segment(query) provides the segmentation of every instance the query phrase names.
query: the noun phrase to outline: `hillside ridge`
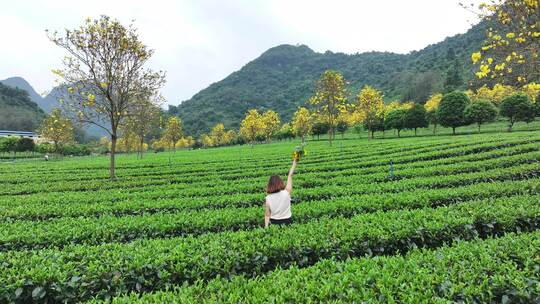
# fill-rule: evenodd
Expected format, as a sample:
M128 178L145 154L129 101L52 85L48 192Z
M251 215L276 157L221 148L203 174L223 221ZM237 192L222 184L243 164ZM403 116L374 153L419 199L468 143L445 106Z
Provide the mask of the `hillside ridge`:
M465 33L448 37L441 42L428 45L424 49L404 54L374 51L352 54L328 51L319 54L304 44L297 45L283 44L268 49L259 56L225 78L208 86L177 106L169 106L170 114L181 116L186 131L191 134L199 134L207 131L218 122L223 122L226 127L238 128L240 121L248 109L255 108L260 110L273 109L279 113L283 121L289 120L298 106L304 105L313 92L314 81L327 69L335 69L342 73L346 80L350 82L351 95L354 96L363 85L369 84L383 91L387 99L414 100L422 103L432 92L441 90L448 70L456 64L461 69L465 83L472 78L470 59L470 53L482 44L485 27L483 23L474 26Z

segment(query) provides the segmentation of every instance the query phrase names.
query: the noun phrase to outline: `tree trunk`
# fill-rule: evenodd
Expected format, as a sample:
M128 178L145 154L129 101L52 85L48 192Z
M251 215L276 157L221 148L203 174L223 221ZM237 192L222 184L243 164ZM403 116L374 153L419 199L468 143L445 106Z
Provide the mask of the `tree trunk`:
M414 133L416 137L417 135L417 128L414 128Z
M478 124L478 133L481 133L481 124Z
M436 130L437 124L434 124L433 129L433 134L436 134Z
M453 131L453 135L456 135L455 129L457 128L453 127L452 126Z
M140 143L139 152L140 150L140 156L141 160L143 158L144 142L144 137L142 137Z
M512 128L514 123L514 121L510 120L508 128L508 132L512 132Z
M109 169L110 173L110 180L113 181L116 179L115 172L115 156L117 140L117 137L115 133L114 132L111 136L111 142L110 161L110 165Z
M400 138L400 131L402 130L398 129L397 132L398 138Z

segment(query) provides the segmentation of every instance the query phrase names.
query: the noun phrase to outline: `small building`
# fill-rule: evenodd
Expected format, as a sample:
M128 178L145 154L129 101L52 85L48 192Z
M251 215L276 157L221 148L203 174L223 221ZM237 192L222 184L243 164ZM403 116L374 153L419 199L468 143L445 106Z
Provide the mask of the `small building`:
M36 142L40 139L40 137L37 133L29 131L20 131L4 130L0 130L0 137L12 137L25 138L29 138Z

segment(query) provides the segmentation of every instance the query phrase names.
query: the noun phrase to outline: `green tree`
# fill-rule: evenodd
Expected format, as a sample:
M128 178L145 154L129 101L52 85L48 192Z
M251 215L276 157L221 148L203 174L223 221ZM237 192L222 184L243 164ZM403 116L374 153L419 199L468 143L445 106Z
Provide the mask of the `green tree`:
M508 97L503 100L500 106L500 114L508 119L509 123L508 127L508 131L511 132L513 125L517 122L521 121L529 123L533 121L535 117L535 109L533 105L525 94L519 93Z
M35 143L32 139L28 138L20 138L17 143L16 148L17 152L21 152L34 151L35 147Z
M458 89L462 87L464 83L464 81L462 75L463 73L460 62L456 59L453 62L452 66L448 69L446 77L444 84L444 89L445 93L448 93Z
M478 127L478 132L480 133L482 124L488 122L495 120L497 116L498 110L495 105L491 102L486 100L480 100L470 104L465 108L464 113L466 120L476 123Z
M361 137L361 133L362 133L364 129L362 124L360 123L356 123L353 127L353 128L355 132L358 136L359 139Z
M317 136L317 140L321 139L320 138L320 135L323 135L328 133L330 129L330 127L328 123L324 121L316 120L313 125L312 127L311 134Z
M5 152L12 152L16 155L19 139L15 137L7 137L5 138L0 138L0 151Z
M415 137L417 134L417 128L424 128L428 126L428 122L426 116L426 109L422 105L415 103L411 108L407 110L404 120L405 128L414 129Z
M345 132L348 130L349 126L349 124L344 120L338 120L336 127L336 131L341 134L341 137L343 140Z
M331 146L334 138L336 125L337 125L337 118L339 115L347 110L347 92L344 78L341 73L331 70L326 70L316 84L315 94L309 99L309 103L316 106L320 115L323 117L329 128L329 142Z
M284 123L286 124L283 124L278 133L278 138L282 140L287 139L292 139L294 136L293 129L290 125L289 123Z
M72 30L66 29L65 34L59 35L57 31L48 35L51 41L66 51L68 55L63 62L63 69L53 70L57 76L61 78L66 91L61 101L67 109L75 114L79 121L85 124L93 124L105 130L111 138L111 144L109 174L111 180L115 180L115 155L119 129L126 118L132 115L134 103L151 92L156 92L164 83L164 72L154 72L145 68L146 62L151 58L153 51L149 49L140 40L134 26L125 27L118 21L106 16L102 16L94 21L88 18L83 25Z
M407 114L408 110L402 108L398 108L391 111L387 114L385 122L387 126L388 129L396 129L398 133L398 137L400 137L400 133L405 127L405 118Z
M440 102L437 112L437 119L443 127L451 127L455 136L455 129L460 126L463 126L467 124L464 113L465 108L467 107L470 102L469 98L465 93L456 91L444 95Z

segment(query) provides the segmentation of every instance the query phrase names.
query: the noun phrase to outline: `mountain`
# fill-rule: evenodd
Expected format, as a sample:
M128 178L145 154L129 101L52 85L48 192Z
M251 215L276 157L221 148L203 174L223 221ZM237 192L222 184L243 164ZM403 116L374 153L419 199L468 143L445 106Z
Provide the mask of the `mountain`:
M0 129L6 130L29 131L35 131L45 116L44 112L36 103L32 101L27 91L20 89L11 87L0 83Z
M315 52L305 45L282 45L269 49L260 56L226 78L207 87L179 105L169 107L169 114L181 116L186 133L197 134L207 131L218 122L222 122L228 127L238 128L241 120L248 109L255 108L261 110L272 109L279 113L282 121L289 121L298 106L305 105L307 100L313 93L315 82L326 69L334 69L342 73L348 82L352 99L365 84L371 85L384 92L386 100L398 99L424 102L431 93L449 88L464 88L473 76L470 60L470 54L481 46L485 31L485 24L479 24L471 28L467 33L456 35L436 44L430 45L423 49L406 54L399 54L387 52L370 52L350 55L328 51L324 53ZM455 79L456 73L461 83L446 83L448 79ZM453 74L451 78L446 74Z
M54 87L49 94L44 97L38 94L32 86L22 77L12 77L1 81L0 83L10 88L25 92L30 101L37 105L43 116L47 113L49 113L55 108L59 108L58 97L62 95L62 87ZM108 135L106 131L94 125L88 125L77 129L77 139L84 142L90 139L89 137L99 138ZM14 108L9 112L22 121L26 120L21 119L22 113L16 113L17 109L23 111L19 108ZM18 125L12 122L8 125ZM28 122L24 122L23 125L28 125ZM10 119L10 121L14 121L14 119ZM41 122L41 119L37 120Z
M105 130L93 124L84 124L86 125L76 127L79 134L75 133L80 136L77 140L80 142L86 142L92 139L98 139L105 136L109 135ZM57 101L60 98L66 98L67 94L67 86L58 86L53 88L46 98L51 99L56 103L56 107L60 106ZM107 125L107 122L104 121L100 123L103 125ZM80 133L85 133L81 135Z
M39 107L47 113L51 112L53 108L58 107L58 103L56 99L50 94L45 97L43 97L37 93L34 89L24 78L20 77L11 77L0 81L2 84L13 87L21 89L27 92L31 100L35 102Z

